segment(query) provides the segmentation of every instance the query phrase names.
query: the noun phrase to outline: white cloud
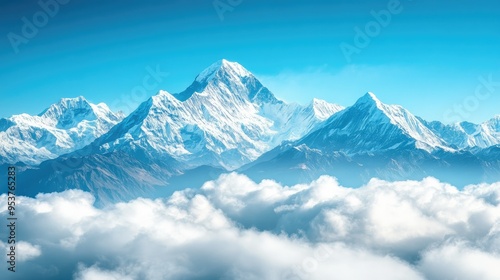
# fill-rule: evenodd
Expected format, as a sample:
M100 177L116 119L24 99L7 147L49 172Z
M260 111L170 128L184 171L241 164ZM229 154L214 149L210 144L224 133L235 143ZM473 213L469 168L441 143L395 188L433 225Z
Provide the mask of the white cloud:
M80 280L132 280L133 278L126 274L121 273L116 271L110 271L102 270L95 265L91 267L86 267L80 264L77 272L74 276L75 279Z
M42 253L40 249L40 246L36 245L35 246L27 242L26 242L20 241L17 246L19 251L19 254L18 261L23 262L39 257Z
M16 255L16 261L21 262L25 262L29 260L34 259L42 255L41 251L40 246L36 245L33 245L27 242L23 241L21 241L16 244L8 244L1 241L0 242L0 247L1 251L5 252L4 257L5 261L9 260L9 257L6 255L11 253L10 247L12 246L16 246L17 250L15 251Z
M40 195L35 198L19 197L19 242L18 252L20 264L15 275L4 275L7 271L0 271L0 277L6 276L15 279L247 279L499 279L497 269L500 265L500 227L499 184L470 186L461 191L430 177L421 181L387 182L373 179L367 185L357 189L346 188L339 185L336 179L325 176L311 183L287 187L269 180L257 184L244 176L232 173L206 183L200 190L186 190L174 193L171 197L153 200L140 198L126 203L118 203L99 209L93 206L94 199L90 194L76 190ZM6 198L4 194L0 198L0 209L4 209ZM4 219L7 212L1 212Z
M472 279L493 280L500 279L500 255L486 252L476 248L471 248L462 243L458 243L443 246L426 252L419 266L422 271L431 279Z

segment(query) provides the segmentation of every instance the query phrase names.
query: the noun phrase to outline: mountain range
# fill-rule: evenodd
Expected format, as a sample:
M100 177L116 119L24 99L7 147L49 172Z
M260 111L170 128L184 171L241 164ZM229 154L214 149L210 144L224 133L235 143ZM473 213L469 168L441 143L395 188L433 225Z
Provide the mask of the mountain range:
M461 124L447 125L437 122L427 123L400 106L383 104L373 93L367 93L351 106L329 118L319 128L296 141L284 143L264 154L259 159L241 168L255 179L274 178L286 183L304 182L325 174L334 175L346 184L359 185L374 177L392 180L418 179L428 176L433 176L459 186L475 183L500 179L500 166L497 117L481 125L476 125L476 131L454 129ZM458 146L457 143L464 143L460 139L476 139L467 145ZM472 143L488 143L492 145L479 146ZM454 137L450 136L449 131L455 131Z
M500 179L500 115L480 125L467 122L448 125L437 121L426 121L398 105L386 105L372 93L367 93L351 106L346 108L317 99L305 106L280 100L251 73L238 63L221 60L202 71L184 92L172 94L162 90L141 104L126 117L119 113L114 113L104 104L93 105L82 97L63 99L35 117L24 114L0 120L0 163L9 164L16 163L22 167L20 177L25 179L23 193L28 195L71 188L90 190L103 200L117 200L193 186L224 172L235 170L256 179L270 178L290 184L306 181L323 174L335 175L344 183L359 185L374 177L399 180L432 176L460 185L483 182Z
M98 137L108 132L112 127L120 122L124 116L120 113L113 113L106 104L102 103L96 105L87 101L83 96L75 98L63 98L57 103L52 105L35 117L27 114L15 115L9 118L0 118L0 163L14 163L21 162L32 165L38 164L46 160L55 158L63 154L77 150L91 143Z

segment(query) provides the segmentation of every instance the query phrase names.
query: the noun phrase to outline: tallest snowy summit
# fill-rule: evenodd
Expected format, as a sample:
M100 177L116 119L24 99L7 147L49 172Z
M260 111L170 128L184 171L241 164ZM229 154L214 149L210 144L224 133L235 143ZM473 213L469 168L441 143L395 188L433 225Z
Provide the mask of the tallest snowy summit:
M218 73L221 74L226 74L232 76L243 77L247 77L253 74L248 71L243 66L236 62L231 62L225 59L221 59L211 65L205 69L196 77L196 81L202 83L210 80L215 77Z

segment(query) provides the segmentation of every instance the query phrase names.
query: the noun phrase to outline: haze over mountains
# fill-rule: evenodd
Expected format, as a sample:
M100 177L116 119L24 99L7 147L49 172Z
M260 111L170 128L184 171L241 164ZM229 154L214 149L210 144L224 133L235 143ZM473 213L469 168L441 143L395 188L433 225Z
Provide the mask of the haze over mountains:
M0 163L27 163L24 173L30 182L25 194L33 195L38 192L78 188L92 191L110 199L118 199L132 196L138 191L145 193L155 187L163 187L178 182L190 186L208 176L215 176L227 170L236 170L257 179L271 178L288 183L295 183L325 174L333 175L346 182L358 185L375 176L385 179L406 179L433 176L462 185L498 179L500 172L500 115L482 124L463 123L448 125L435 121L429 122L415 116L401 106L384 104L372 93L367 93L349 108L315 99L308 105L289 104L276 98L255 76L238 63L221 60L202 71L185 91L175 94L163 91L145 101L127 117L111 112L105 104L91 104L82 97L61 100L37 116L20 115L0 120Z

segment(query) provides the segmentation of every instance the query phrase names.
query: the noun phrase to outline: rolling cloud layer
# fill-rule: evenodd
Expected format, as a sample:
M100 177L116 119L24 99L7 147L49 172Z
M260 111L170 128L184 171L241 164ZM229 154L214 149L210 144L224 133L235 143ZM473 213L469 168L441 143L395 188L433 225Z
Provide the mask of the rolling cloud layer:
M461 190L432 178L416 181L389 182L372 179L366 186L356 189L340 186L334 178L325 176L308 184L288 187L269 180L256 183L242 175L231 173L206 183L201 189L180 191L167 198L153 200L140 198L129 202L112 204L100 209L93 206L94 199L91 194L75 190L39 195L35 198L18 197L18 236L16 273L8 272L6 266L0 272L0 278L7 279L293 279L500 279L500 183L469 186ZM6 195L1 195L0 208L6 210ZM7 246L4 239L0 244L0 250L6 252ZM8 213L3 210L0 215L4 221Z

